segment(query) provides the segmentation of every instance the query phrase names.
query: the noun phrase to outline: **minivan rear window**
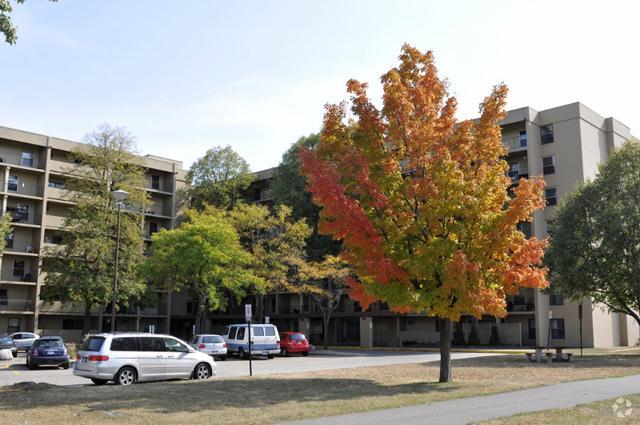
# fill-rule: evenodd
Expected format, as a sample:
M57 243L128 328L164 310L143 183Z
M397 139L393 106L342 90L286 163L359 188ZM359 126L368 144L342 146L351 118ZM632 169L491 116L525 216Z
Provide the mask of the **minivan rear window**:
M120 338L113 338L111 342L110 351L138 351L137 337L122 337Z
M103 337L102 337L93 336L88 338L85 342L83 346L83 350L86 351L100 351L101 348L104 342L105 338Z
M272 326L268 326L266 327L265 328L265 332L266 336L275 336L275 328Z

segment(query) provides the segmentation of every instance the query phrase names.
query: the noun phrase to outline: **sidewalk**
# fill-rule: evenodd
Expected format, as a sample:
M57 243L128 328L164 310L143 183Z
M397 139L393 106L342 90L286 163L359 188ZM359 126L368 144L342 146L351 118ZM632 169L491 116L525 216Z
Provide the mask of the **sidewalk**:
M569 408L581 404L604 400L640 392L640 374L625 377L580 381L552 385L524 390L497 394L486 396L465 398L424 405L321 418L296 422L289 422L285 425L384 425L394 423L405 425L437 424L442 425L460 425L528 412L561 408ZM616 418L612 413L612 422Z

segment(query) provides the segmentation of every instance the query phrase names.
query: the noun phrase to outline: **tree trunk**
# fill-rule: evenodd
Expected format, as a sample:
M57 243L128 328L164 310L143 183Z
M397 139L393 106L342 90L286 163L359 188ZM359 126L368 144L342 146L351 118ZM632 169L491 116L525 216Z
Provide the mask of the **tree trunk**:
M91 306L87 303L85 303L84 313L83 324L83 336L89 333L91 324Z
M440 338L440 370L439 383L452 382L451 371L451 336L452 324L450 319L446 318L439 318Z
M328 350L328 325L330 318L328 315L324 315L326 316L323 316L323 339L324 351Z

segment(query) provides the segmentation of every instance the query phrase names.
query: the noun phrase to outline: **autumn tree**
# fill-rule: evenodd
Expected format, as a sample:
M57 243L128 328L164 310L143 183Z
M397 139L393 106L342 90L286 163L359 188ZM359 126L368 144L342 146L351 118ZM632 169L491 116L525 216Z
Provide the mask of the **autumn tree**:
M208 150L203 157L194 162L187 173L187 179L190 184L190 194L193 208L202 209L206 205L227 209L233 208L237 203L243 199L243 193L249 186L254 178L250 171L248 163L229 146L223 147L218 146Z
M233 226L221 211L209 207L203 211L188 210L185 214L185 219L178 228L170 230L164 229L152 236L152 254L140 269L141 276L159 285L166 285L174 291L186 290L195 296L198 301L198 307L196 311L196 333L200 333L207 311L225 310L230 296L235 297L238 303L246 296L247 292L262 293L265 286L264 281L250 270L255 261L250 253L242 249L238 235Z
M5 42L9 44L15 44L17 37L17 32L16 28L13 23L10 16L11 12L13 12L13 8L11 0L0 0L0 33L4 34L5 38ZM16 0L15 3L21 4L25 2L25 0ZM49 0L52 2L57 2L57 0Z
M140 298L147 287L135 271L144 258L143 223L142 213L150 203L144 188L144 169L135 155L135 143L133 137L122 128L103 125L82 140L87 146L72 152L75 164L64 171L68 177L66 187L69 191L69 200L74 203L64 221L64 246L43 251L42 269L45 274L45 284L41 296L44 300L76 302L84 304L83 332L88 333L92 308L104 309L111 301L113 296L114 267L117 208L112 192L118 188L129 193L120 221L120 240L118 286L118 305L127 306Z
M566 196L556 210L555 220L550 232L550 245L545 255L545 262L549 265L552 287L572 299L591 298L594 302L607 306L610 311L630 315L640 324L640 224L640 141L628 141L611 155L609 159L601 165L595 179L582 185Z
M451 381L451 323L464 314L506 316L505 296L518 293L520 287L547 287L546 271L541 264L545 242L525 236L517 227L518 222L530 221L534 210L543 207L543 180L521 179L511 194L499 122L505 115L506 86L498 84L480 105L480 119L459 122L455 119L457 100L449 95L446 82L438 77L432 53L423 53L405 44L399 58L401 64L382 75L383 96L381 110L367 97L367 85L354 80L347 82L352 119L347 120L347 103L327 105L318 149L301 151L302 169L315 203L320 206L320 231L342 242L341 257L352 266L358 278L348 280L351 296L365 308L375 300L386 301L395 312L417 311L436 318L440 323L440 382Z
M314 261L320 261L327 255L335 255L339 252L340 244L327 235L319 234L318 230L319 214L320 208L312 202L310 193L307 189L307 182L305 177L301 174L299 154L301 150L314 149L318 146L320 139L319 134L312 134L302 137L291 146L283 155L282 159L275 172L274 177L270 185L270 194L276 204L283 204L289 206L292 210L292 218L297 219L305 218L312 230L312 235L308 238L306 251L309 258Z
M312 232L304 219L294 220L291 216L291 209L284 205L277 206L271 210L264 205L250 204L240 204L226 214L238 234L241 245L248 252L252 254L251 270L257 276L265 280L267 292L293 289L291 282L296 280L297 266L300 261L304 261L306 240ZM260 323L264 317L264 296L258 292L256 296L256 316Z

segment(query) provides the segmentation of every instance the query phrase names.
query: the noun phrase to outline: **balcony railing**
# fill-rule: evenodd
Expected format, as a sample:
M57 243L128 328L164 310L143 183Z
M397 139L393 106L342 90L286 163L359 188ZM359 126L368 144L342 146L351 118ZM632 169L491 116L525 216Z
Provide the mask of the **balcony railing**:
M33 300L22 299L0 298L0 311L23 312L34 312Z
M507 312L535 312L535 305L532 299L528 299L524 301L524 303L519 302L515 303L513 299L507 299Z
M31 239L23 239L18 238L6 241L5 251L25 253L37 254L39 250Z
M509 151L522 150L526 149L527 145L527 141L526 137L522 138L519 136L507 136L502 138L503 144L507 147Z
M12 221L13 223L28 224L39 224L41 220L41 216L39 214L19 212L20 211L9 211L13 218Z
M42 197L43 191L43 186L41 185L26 183L9 181L7 184L4 180L0 180L0 187L4 193L6 185L6 191L5 193L39 197Z

